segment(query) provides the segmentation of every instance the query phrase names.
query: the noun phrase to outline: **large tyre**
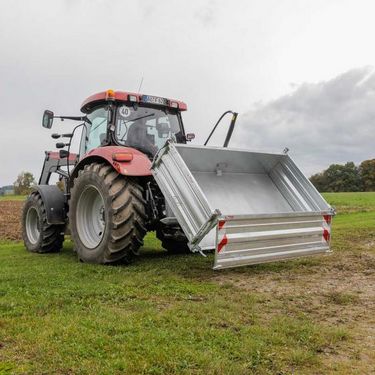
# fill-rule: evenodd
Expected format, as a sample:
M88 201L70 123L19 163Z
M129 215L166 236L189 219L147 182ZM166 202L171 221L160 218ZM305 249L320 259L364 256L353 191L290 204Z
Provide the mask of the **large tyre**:
M52 225L47 223L47 217L45 207L42 198L38 192L35 191L30 194L25 203L22 215L22 235L26 249L31 252L42 253L57 252L61 250L64 239L64 225Z
M129 262L134 255L138 255L139 248L143 245L143 239L146 233L145 222L146 218L145 207L145 201L143 197L143 189L135 180L119 174L110 165L94 163L85 166L74 180L71 195L69 214L72 239L79 258L84 262L104 264L122 261Z
M162 247L166 250L171 254L186 254L191 252L187 244L188 241L180 228L169 229L169 230L160 226L156 231L156 236L162 242Z

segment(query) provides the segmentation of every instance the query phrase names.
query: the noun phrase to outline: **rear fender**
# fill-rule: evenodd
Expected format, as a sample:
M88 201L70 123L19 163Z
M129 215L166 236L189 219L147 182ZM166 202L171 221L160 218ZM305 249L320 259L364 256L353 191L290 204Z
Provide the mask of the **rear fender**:
M93 162L105 163L110 165L120 174L127 176L141 177L142 176L151 176L152 174L150 168L151 166L151 162L147 156L141 152L133 148L117 146L107 146L94 149L85 155L79 162L74 169L71 176L70 182L71 186L75 177L76 178L79 170L83 169L85 165L95 163ZM133 154L132 160L121 162L113 160L113 155L117 153Z

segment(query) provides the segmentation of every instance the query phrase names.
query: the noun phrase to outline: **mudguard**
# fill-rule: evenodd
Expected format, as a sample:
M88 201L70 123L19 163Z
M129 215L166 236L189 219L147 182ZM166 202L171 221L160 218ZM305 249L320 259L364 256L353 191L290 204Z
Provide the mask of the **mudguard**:
M87 153L83 157L75 167L70 179L71 183L78 174L78 171L83 168L85 164L90 164L94 162L105 162L111 165L119 173L123 175L136 177L147 176L151 176L151 162L145 154L133 148L120 146L106 146L94 149ZM114 154L132 154L132 159L128 161L118 161L114 160Z
M48 224L65 224L66 220L65 199L64 193L55 185L38 185L33 188L40 194L44 204L46 211L47 220Z

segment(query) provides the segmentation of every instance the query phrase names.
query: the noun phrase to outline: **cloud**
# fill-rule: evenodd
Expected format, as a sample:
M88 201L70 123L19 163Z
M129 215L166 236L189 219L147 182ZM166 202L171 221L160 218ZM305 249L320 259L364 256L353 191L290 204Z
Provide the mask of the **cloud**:
M348 161L360 162L366 159L375 157L375 74L372 68L365 67L350 70L330 80L317 83L304 83L299 85L289 94L264 104L259 104L240 117L237 129L232 144L242 148L283 150L287 146L291 151L291 155L306 173L310 174L326 168L330 163L342 163Z

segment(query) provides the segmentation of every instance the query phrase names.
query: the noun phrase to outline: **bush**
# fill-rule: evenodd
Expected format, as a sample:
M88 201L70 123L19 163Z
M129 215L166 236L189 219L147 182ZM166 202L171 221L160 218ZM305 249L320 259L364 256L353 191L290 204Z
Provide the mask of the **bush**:
M15 194L18 195L28 195L31 191L32 186L35 184L35 180L33 174L29 172L21 172L18 176L16 181L14 182L14 186Z

